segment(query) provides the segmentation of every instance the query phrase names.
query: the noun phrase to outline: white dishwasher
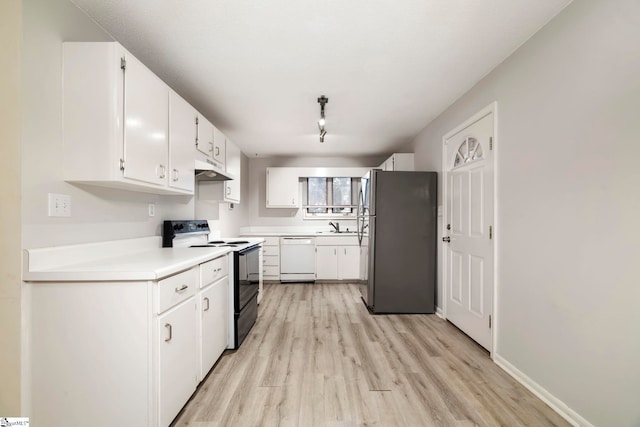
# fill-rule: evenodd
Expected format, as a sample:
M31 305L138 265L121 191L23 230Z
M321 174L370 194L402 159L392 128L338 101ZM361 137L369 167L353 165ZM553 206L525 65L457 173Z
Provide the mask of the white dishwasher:
M280 237L280 278L281 282L302 282L315 281L315 237Z

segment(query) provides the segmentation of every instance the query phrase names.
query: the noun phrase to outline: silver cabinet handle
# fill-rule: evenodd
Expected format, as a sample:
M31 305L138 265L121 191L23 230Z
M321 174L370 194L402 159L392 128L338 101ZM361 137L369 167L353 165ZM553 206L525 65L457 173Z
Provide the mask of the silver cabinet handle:
M213 153L214 145L214 143L213 142L209 142L210 146L209 152Z
M216 147L215 150L216 150L215 152L215 156L219 156L220 154L220 147Z
M209 303L209 299L210 298L206 297L205 296L204 301L206 301L206 308L202 311L208 311L210 307Z
M197 116L195 118L196 133L195 140L195 144L197 148L199 141L199 120Z
M179 179L179 170L175 169L173 169L173 176L172 180L175 182L177 182Z
M187 288L188 290L188 285L183 285L179 288L175 288L175 292L180 293L186 290Z
M168 329L168 331L169 335L167 339L166 337L164 341L167 342L171 341L172 337L172 325L168 323L167 323L163 326Z
M160 179L164 179L166 176L166 169L164 165L159 165L158 168L160 170L159 177Z

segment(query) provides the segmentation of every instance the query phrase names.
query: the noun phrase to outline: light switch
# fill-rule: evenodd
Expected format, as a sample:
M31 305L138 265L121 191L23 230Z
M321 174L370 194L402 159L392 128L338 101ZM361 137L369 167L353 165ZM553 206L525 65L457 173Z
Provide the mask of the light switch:
M71 217L71 199L70 195L57 194L53 193L48 193L48 216L55 217Z

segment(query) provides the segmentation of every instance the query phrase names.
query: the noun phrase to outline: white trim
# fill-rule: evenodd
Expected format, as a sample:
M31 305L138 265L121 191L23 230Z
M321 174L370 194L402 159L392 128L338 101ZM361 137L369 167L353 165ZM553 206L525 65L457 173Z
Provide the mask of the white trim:
M498 273L499 259L498 261L499 237L498 208L498 149L499 145L498 121L498 111L497 100L491 104L494 119L493 142L493 181L494 185L493 204L494 202L493 211L493 264L494 269L493 276L493 288L492 321L492 336L493 340L492 345L491 358L497 352L498 338L498 328L497 328L499 317L498 308L498 290L499 286Z
M439 317L444 320L446 320L446 318L444 314L444 312L441 307L438 306L437 305L435 314Z
M498 354L494 354L493 359L496 364L536 396L540 399L571 424L576 427L596 427L569 407L561 400L552 394L547 390L518 369Z
M496 151L498 130L497 123L497 100L490 104L479 111L447 133L442 138L442 173L443 177L442 182L443 192L442 190L443 218L441 227L442 237L447 234L446 226L448 215L448 207L447 203L448 187L449 159L447 157L447 141L454 136L468 127L492 113L493 115L493 185L494 189L493 202L493 219L492 223L495 231L497 228L497 200L498 196L497 191L497 149ZM498 272L497 267L498 239L494 236L493 251L493 262L494 266L493 279L492 326L491 330L492 340L490 355L492 359L497 348L497 280ZM442 281L443 297L442 318L446 320L447 306L447 252L444 248L445 242L440 242L442 250Z

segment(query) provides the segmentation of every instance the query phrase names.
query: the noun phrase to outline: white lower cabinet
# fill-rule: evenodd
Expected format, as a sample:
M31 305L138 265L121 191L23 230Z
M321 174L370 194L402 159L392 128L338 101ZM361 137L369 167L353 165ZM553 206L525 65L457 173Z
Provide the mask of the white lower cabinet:
M228 312L229 306L228 287L229 289L228 276L201 290L199 294L200 334L199 370L198 381L202 381L212 367L227 347L228 329Z
M125 416L127 426L168 427L227 346L229 305L228 286L228 256L224 255L158 281L46 282L25 282L24 299L29 311L25 313L25 329L30 345L25 358L30 384L25 404L33 424L60 427L71 425L111 426L115 416Z
M337 255L338 247L336 246L316 246L316 279L321 280L338 280L338 253Z
M360 275L360 248L357 243L357 238L353 236L320 236L316 238L316 275L318 280L350 280L359 279Z
M338 278L341 280L346 280L359 279L360 261L360 246L343 246L338 248Z
M159 345L159 426L168 426L179 412L196 388L198 383L196 369L197 365L196 359L196 308L195 297L191 298L158 317Z

